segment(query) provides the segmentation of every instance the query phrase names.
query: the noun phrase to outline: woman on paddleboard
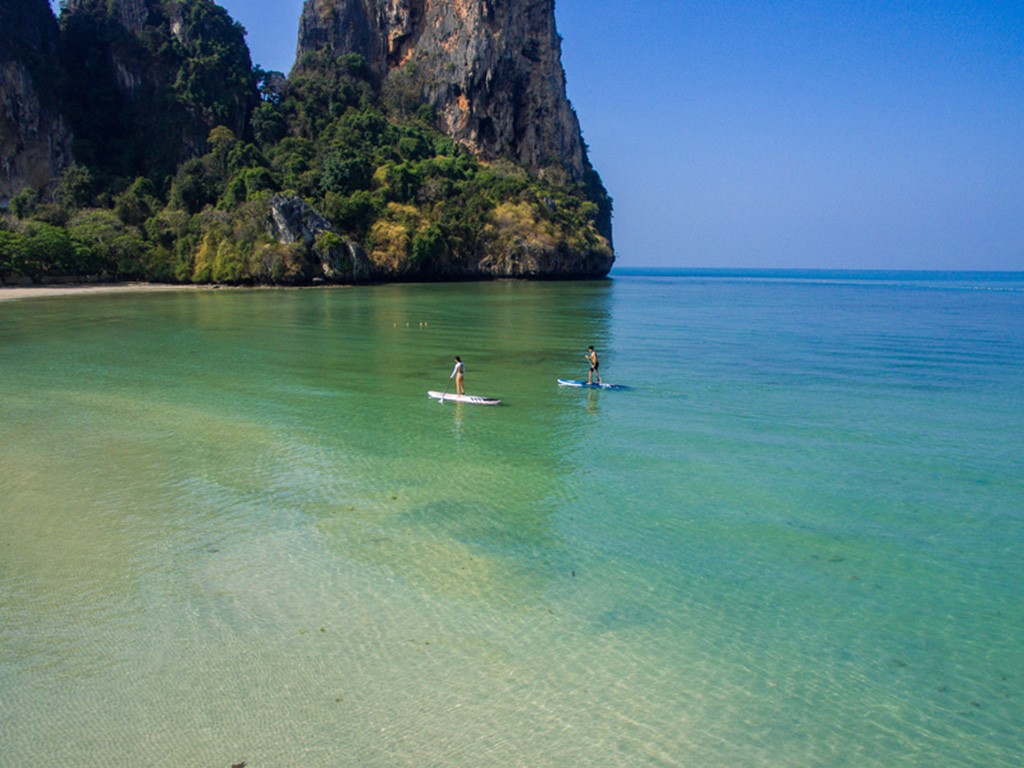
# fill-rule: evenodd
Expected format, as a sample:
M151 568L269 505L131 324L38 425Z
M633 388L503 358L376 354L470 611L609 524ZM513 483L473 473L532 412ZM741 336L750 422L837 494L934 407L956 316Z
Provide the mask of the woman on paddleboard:
M460 395L465 395L464 384L464 366L458 354L454 359L456 364L450 377L455 379L456 389L456 393Z

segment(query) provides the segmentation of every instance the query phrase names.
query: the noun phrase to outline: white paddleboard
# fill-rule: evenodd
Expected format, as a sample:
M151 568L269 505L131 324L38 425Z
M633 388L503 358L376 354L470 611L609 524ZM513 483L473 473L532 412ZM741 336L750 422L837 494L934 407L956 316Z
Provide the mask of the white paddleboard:
M428 391L428 396L435 399L445 402L449 401L485 405L495 405L500 404L501 400L497 399L471 395L462 395L450 393L445 393L437 391Z
M567 379L558 379L558 384L562 386L586 388L620 390L629 389L624 385L613 384L607 383L590 383L581 380Z

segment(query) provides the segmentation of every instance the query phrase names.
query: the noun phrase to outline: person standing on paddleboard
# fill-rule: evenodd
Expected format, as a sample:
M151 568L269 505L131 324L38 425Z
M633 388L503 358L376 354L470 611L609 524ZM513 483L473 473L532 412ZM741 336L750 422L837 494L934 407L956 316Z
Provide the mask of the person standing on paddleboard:
M598 369L599 369L599 363L597 354L593 346L589 346L587 354L585 355L589 362L588 384L593 384L595 375L597 378L597 382L600 386L602 382Z
M455 356L455 365L452 373L450 377L455 379L456 389L456 393L460 395L465 395L464 384L464 365L459 356Z

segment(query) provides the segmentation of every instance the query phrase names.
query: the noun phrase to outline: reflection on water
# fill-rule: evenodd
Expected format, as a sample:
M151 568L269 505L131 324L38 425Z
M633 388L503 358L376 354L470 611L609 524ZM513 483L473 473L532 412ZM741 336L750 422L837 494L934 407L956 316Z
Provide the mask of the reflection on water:
M453 434L457 440L461 440L463 436L463 428L464 424L463 413L463 409L464 405L459 402L454 403L453 428Z

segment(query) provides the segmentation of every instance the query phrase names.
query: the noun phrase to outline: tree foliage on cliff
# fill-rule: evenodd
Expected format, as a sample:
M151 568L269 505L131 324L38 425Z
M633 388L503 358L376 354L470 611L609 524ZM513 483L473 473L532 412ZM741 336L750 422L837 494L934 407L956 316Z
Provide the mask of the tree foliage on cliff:
M147 23L132 33L111 18L106 0L84 0L61 18L64 64L73 76L66 101L77 136L76 165L66 170L55 199L43 201L28 191L0 222L0 271L42 279L63 274L104 274L114 277L175 281L250 283L306 282L319 276L314 252L351 240L363 249L375 276L394 279L470 274L468 266L488 252L513 260L538 252L610 254L610 244L598 233L610 224L611 203L595 171L579 184L556 172L533 175L508 160L485 165L434 127L432 112L409 93L378 87L360 55L306 54L289 76L251 68L241 28L210 0L150 2ZM269 227L271 198L279 194L301 197L335 227L311 243L279 243ZM135 79L125 89L126 71Z
M148 0L146 20L138 30L130 31L117 19L108 0L79 0L73 11L65 11L61 17L61 57L66 73L65 110L76 137L74 150L77 161L89 166L107 189L142 175L159 184L189 157L203 153L208 132L219 124L241 131L257 101L256 83L242 28L211 0L163 2Z

